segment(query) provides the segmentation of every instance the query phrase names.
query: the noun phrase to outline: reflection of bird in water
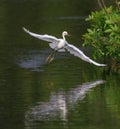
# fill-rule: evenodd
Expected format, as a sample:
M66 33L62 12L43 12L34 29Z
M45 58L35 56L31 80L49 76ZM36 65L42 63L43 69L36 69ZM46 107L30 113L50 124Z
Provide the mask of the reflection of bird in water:
M103 84L106 82L103 80L95 80L97 81L89 82L85 83L81 85L77 85L79 86L75 88L73 88L67 92L61 91L57 92L52 92L50 98L48 102L39 102L33 107L28 110L25 114L25 124L28 128L31 124L35 124L36 122L45 121L49 121L53 120L55 121L59 119L63 121L67 121L68 120L67 116L69 109L70 109L76 105L80 101L82 101L86 96L89 90L101 84Z
M65 36L69 35L68 34L65 30L62 34L62 37L64 38L60 39L56 38L56 37L45 34L46 35L42 35L31 32L25 28L23 28L24 31L30 35L39 39L50 42L49 46L53 49L54 49L53 53L52 53L48 56L47 61L50 62L54 59L56 51L61 52L65 52L66 50L70 52L72 54L80 58L85 61L93 64L97 66L107 66L104 64L100 64L94 61L88 57L79 49L73 45L70 44L66 41Z

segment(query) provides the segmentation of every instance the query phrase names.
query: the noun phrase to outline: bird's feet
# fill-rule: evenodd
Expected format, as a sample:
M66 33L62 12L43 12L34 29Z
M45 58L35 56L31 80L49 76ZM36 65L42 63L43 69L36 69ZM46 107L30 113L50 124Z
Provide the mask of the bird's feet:
M53 61L54 60L54 56L53 55L49 55L46 59L46 62L49 63Z

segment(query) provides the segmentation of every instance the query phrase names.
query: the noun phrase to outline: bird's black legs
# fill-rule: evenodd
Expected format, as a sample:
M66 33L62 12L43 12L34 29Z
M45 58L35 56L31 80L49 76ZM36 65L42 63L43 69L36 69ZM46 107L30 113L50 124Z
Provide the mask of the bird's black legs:
M49 63L53 61L55 57L56 53L56 50L55 50L46 58L46 62Z

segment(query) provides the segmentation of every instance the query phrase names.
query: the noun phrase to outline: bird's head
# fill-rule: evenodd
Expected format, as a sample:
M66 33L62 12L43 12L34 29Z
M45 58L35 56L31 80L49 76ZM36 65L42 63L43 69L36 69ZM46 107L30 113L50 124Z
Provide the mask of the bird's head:
M63 31L62 36L65 41L65 36L69 36L69 35L67 31Z
M69 35L67 31L63 31L62 35L67 36Z

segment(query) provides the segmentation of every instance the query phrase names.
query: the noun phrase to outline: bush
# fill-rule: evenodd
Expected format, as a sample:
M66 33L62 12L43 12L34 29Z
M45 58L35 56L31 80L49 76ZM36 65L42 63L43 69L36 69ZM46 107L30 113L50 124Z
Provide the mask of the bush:
M120 62L120 13L119 8L113 8L113 6L109 6L111 7L101 9L100 11L96 11L91 13L92 14L87 17L89 18L86 18L86 21L89 21L91 24L90 28L86 30L88 32L83 35L84 41L83 46L92 46L93 48L93 57L95 58L99 58L104 57L104 59L109 59L116 62L116 63Z

